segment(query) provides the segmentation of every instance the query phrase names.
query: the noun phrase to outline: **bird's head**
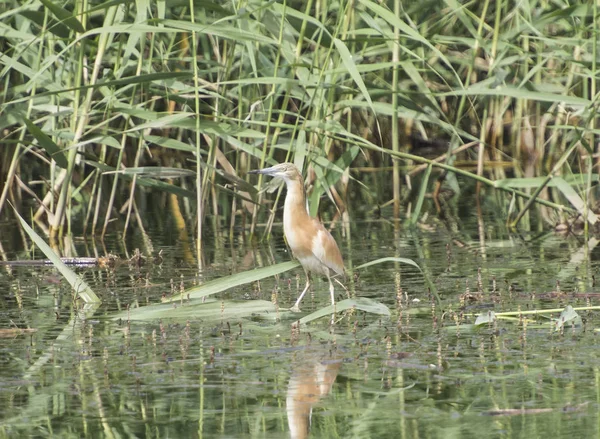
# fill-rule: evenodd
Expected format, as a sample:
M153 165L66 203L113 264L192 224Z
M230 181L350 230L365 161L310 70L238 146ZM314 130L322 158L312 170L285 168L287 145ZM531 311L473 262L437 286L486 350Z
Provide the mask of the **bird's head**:
M290 163L282 163L271 167L258 170L252 170L247 173L254 174L262 174L283 179L286 183L290 181L301 181L302 177L298 169L294 164Z

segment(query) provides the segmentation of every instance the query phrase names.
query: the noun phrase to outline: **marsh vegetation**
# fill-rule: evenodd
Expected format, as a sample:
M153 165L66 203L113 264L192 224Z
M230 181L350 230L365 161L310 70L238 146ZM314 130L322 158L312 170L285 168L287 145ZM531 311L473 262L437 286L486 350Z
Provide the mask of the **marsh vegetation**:
M345 219L350 205L363 217L378 207L393 206L390 216L418 222L429 206L423 209L425 196L433 192L439 211L449 190L456 200L474 195L460 188L476 181L477 199L494 199L493 205L511 225L526 228L552 226L577 213L594 225L597 133L597 3L589 2L562 5L551 3L474 2L464 5L438 1L381 3L365 0L332 2L157 2L5 2L2 7L2 102L0 120L2 131L0 212L6 219L8 200L21 210L32 209L36 225L52 238L74 232L92 235L146 225L144 219L169 211L177 226L193 231L194 249L201 249L204 232L248 227L253 234L259 222L269 224L261 233L270 233L276 209L255 209L265 201L263 182L248 178L245 171L288 159L308 171L311 214L319 212L329 220ZM529 213L541 221L531 226Z
M315 407L312 430L318 437L515 436L597 435L600 380L594 357L598 324L596 309L598 161L598 2L336 1L25 1L7 0L0 7L0 261L47 258L56 268L0 265L2 361L0 435L150 436L191 435L251 437L306 432L306 409ZM349 277L333 325L321 317L330 315L325 284L317 281L301 319L287 310L301 289L298 264L290 260L280 224L284 188L247 172L286 161L295 163L305 175L309 211L330 227L343 253ZM91 258L106 265L90 268L64 266L58 256Z

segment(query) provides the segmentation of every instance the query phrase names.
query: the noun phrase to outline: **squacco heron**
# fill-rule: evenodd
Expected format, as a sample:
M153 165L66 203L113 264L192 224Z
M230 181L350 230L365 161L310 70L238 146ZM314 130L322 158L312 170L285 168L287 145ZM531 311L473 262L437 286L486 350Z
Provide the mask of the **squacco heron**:
M283 179L286 183L287 193L285 200L283 218L285 238L295 258L299 260L306 274L306 285L291 310L298 313L301 300L309 289L311 284L310 274L314 273L326 276L329 282L329 288L332 305L335 305L334 289L332 278L335 274L344 275L344 266L342 256L336 242L332 236L319 220L310 216L307 210L306 197L302 175L294 164L288 163L282 163L265 169L249 171L254 174L262 174Z

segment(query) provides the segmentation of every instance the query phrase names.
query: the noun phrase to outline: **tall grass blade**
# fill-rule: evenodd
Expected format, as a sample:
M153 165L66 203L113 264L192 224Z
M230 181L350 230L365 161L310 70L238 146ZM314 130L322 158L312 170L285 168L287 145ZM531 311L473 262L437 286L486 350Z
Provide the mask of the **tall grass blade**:
M551 181L552 181L565 197L577 210L581 214L583 218L588 220L590 224L594 225L598 220L596 215L586 204L579 195L570 184L566 182L563 178L559 177L553 177Z
M493 187L498 188L537 188L545 181L546 177L531 177L527 178L508 178L495 181ZM574 186L585 185L588 177L588 174L574 174L560 178L569 185ZM557 187L556 177L546 184L549 187ZM599 174L591 174L589 177L594 182L599 182Z
M51 11L54 16L68 27L76 32L81 33L85 32L84 28L80 21L71 13L58 5L54 3L49 0L39 0L47 9Z
M191 198L195 198L196 194L194 192L172 184L151 178L145 178L141 177L136 179L136 184L138 185L156 189L184 197ZM118 172L113 168L105 165L101 163L89 160L86 160L85 163L90 165L99 169L104 173L119 175L128 181L132 180L134 174L130 174L126 172Z
M351 54L346 45L342 41L337 38L334 38L334 43L342 60L343 63L353 80L357 85L362 95L371 107L374 114L375 114L371 97L367 88L360 74L357 69Z
M86 303L99 303L100 299L97 296L85 281L63 263L59 257L46 243L27 223L19 214L16 209L13 209L23 228L29 236L52 263L69 283L78 297L79 297Z
M417 224L421 211L426 193L427 193L428 184L432 169L432 165L430 163L426 169L421 185L418 198L410 221L413 224Z
M123 175L134 175L158 179L167 179L180 178L194 176L194 172L187 169L171 167L153 166L146 166L144 167L129 167L122 170L110 171L103 172L104 175L117 173Z
M203 298L232 288L279 274L297 267L300 265L298 261L290 261L265 267L225 276L208 282L200 286L189 289L180 294L170 298L163 299L164 302L171 302L189 298L194 299Z
M591 100L575 96L535 91L529 90L525 88L518 88L511 86L497 86L493 88L481 86L477 84L467 89L461 90L454 90L450 92L444 92L437 95L441 97L446 96L491 96L510 97L535 101L552 103L559 102L572 106L578 109L584 108L588 108L593 105Z
M209 322L221 320L237 319L248 316L266 315L271 313L275 315L276 307L272 302L263 300L227 301L214 300L210 299L206 302L197 299L190 302L186 302L181 306L175 306L172 304L158 304L140 307L116 314L113 319L146 321L151 320L167 319L180 321L195 320L200 320Z
M46 134L38 127L26 117L22 118L28 130L36 139L41 147L45 149L50 157L55 160L56 164L65 170L69 164L64 154L63 150Z

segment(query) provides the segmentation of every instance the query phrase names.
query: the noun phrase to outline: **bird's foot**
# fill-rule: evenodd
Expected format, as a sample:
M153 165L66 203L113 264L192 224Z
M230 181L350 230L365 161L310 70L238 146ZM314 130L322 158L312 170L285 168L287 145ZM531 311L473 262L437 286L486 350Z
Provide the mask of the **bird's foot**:
M290 310L291 312L298 313L300 312L300 309L298 305L295 305L290 308Z

